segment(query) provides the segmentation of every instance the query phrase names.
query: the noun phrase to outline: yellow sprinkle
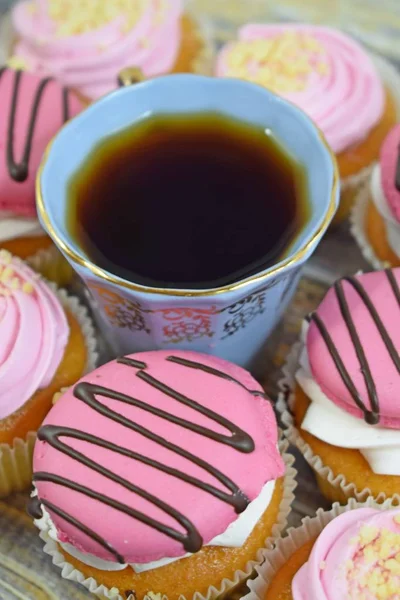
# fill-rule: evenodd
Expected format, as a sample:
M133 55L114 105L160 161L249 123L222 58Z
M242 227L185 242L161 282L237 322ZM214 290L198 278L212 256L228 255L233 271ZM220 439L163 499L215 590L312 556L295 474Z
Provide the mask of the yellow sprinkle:
M33 293L34 289L34 288L31 282L24 282L22 286L22 291L27 294L29 295Z
M319 565L320 570L324 570L326 567L326 561L321 561Z
M327 63L323 62L319 62L316 67L319 74L324 76L329 74L329 67Z
M64 37L83 34L100 28L112 22L121 17L121 29L126 32L131 30L140 19L147 5L147 0L48 0L47 5L48 15L57 24L56 34L60 37ZM164 0L160 0L157 6L155 17L156 22L164 16L165 10Z
M396 561L398 560L392 559L388 559L384 564L385 568L387 569L394 574L398 576L400 576L400 563Z
M1 286L0 289L0 297L7 297L11 295L11 291L7 288L3 286Z
M52 404L55 405L62 396L67 392L69 388L67 387L63 387L65 388L61 388L60 391L54 394L52 400Z
M361 528L360 533L360 540L362 544L368 544L374 540L376 538L379 533L378 529L376 527L372 527L367 525L365 525Z
M326 51L320 42L312 36L292 31L288 31L271 38L250 40L246 41L241 40L233 44L227 55L227 72L229 76L246 79L259 84L277 93L290 93L302 91L307 85L307 76L316 71L322 76L329 74L329 65L326 61Z
M26 60L21 57L13 55L7 61L7 66L15 70L21 70L25 71L29 70L29 66Z
M3 263L8 264L10 264L12 260L12 256L11 253L4 249L1 249L0 252L0 259Z
M18 278L16 277L14 277L9 284L12 290L18 290L20 287L20 282Z
M9 280L13 277L14 273L13 267L9 266L5 268L1 274L0 280L4 283L9 282Z

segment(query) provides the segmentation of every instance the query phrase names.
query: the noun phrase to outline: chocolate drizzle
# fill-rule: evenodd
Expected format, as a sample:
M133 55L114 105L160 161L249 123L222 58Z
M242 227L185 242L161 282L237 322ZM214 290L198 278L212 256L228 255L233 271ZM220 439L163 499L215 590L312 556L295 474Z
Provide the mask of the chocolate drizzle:
M369 402L369 408L364 402L333 341L324 323L316 312L312 317L328 349L342 380L357 406L363 412L365 421L369 424L374 425L380 423L380 414L379 399L375 383L370 366L351 314L343 287L344 280L355 290L367 309L385 345L389 355L396 369L400 374L400 356L374 304L359 280L353 277L346 277L342 281L338 281L334 287L342 317L346 325L360 365L360 369L365 381ZM386 274L392 290L400 307L400 290L396 279L391 270L387 270Z
M204 372L224 379L225 380L235 383L247 391L254 396L259 396L268 399L267 395L263 392L256 390L250 390L240 382L240 381L225 373L216 369L203 364L178 357L170 356L165 360L190 368L200 370Z
M251 453L254 449L254 442L250 436L237 426L220 415L184 395L155 378L145 371L147 367L146 363L125 357L117 360L121 364L138 369L136 376L154 388L212 420L228 430L232 435L220 434L155 407L129 395L98 385L86 382L77 383L73 392L75 397L86 404L93 410L192 462L210 474L227 489L227 492L182 471L91 434L76 429L45 424L38 432L38 439L47 443L57 450L119 485L145 499L177 521L186 533L178 531L145 514L101 493L59 475L43 472L36 472L33 477L34 481L48 482L68 488L92 498L125 514L180 542L187 552L196 552L201 549L203 541L199 532L189 519L171 506L133 483L69 446L62 438L79 440L142 463L196 487L229 504L239 513L245 510L250 501L234 482L209 463L104 405L96 397L101 396L135 407L222 444L227 445L242 453ZM126 562L123 557L103 539L79 521L60 508L53 505L47 501L34 498L31 503L30 512L34 518L41 518L40 503L84 533L105 548L122 564ZM175 356L167 359L190 368L200 368L204 366L207 373L214 376L223 377L224 373L210 369L199 363L184 364Z
M386 269L385 272L386 274L395 296L400 308L400 289L398 285L397 281L391 269Z
M37 496L33 496L35 497L30 498L29 503L28 501L27 511L30 516L34 519L41 519L43 516L43 512L41 506L41 502Z
M37 123L37 119L41 103L47 87L53 79L49 78L41 79L34 96L26 134L25 143L22 155L21 161L17 162L15 158L15 152L14 148L16 123L19 102L23 96L20 90L24 72L20 70L12 71L14 78L11 105L7 127L7 141L6 152L8 172L11 178L18 182L24 182L28 178L29 172L29 163L32 150L33 139ZM65 122L70 118L69 97L69 91L65 88L61 88L61 96L63 121ZM0 71L0 79L8 69L3 67Z
M398 149L398 153L396 166L395 177L395 186L398 191L400 191L400 145L399 143Z

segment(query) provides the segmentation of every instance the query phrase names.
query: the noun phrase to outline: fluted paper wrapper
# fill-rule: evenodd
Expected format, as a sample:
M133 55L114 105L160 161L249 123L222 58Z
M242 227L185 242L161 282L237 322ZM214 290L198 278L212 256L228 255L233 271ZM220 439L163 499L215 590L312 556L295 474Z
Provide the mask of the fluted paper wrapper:
M278 383L280 391L276 407L282 421L284 434L291 443L298 448L306 460L315 472L320 490L330 500L345 503L351 498L355 498L359 502L365 501L369 497L373 497L371 490L367 488L360 490L351 482L346 480L343 474L335 475L330 467L324 464L321 459L304 440L301 435L301 431L297 428L291 411L294 403L294 393L296 385L295 374L298 368L300 352L304 346L303 342L299 341L293 347L282 370L283 376ZM386 493L382 492L373 498L379 503L387 499ZM400 503L400 495L394 495L393 499Z
M369 241L365 232L365 226L366 216L369 200L370 202L370 187L368 181L359 191L352 211L350 220L351 224L351 232L367 262L376 270L381 270L392 266L387 262L381 261L377 256Z
M350 499L347 505L343 506L336 502L330 511L318 510L315 518L306 517L302 522L302 526L289 530L287 537L279 539L276 544L274 549L266 554L265 561L262 565L255 567L258 574L256 579L248 582L249 593L241 599L244 600L264 600L267 591L277 573L295 552L311 540L315 539L330 522L343 513L360 508L374 508L380 510L388 510L395 507L391 499L386 500L383 504L378 504L371 496L364 502L358 502L354 499Z
M6 444L0 444L0 499L12 493L26 489L30 486L32 478L32 462L33 450L36 438L36 432L30 432L24 440L20 439L15 439L12 445ZM85 369L85 373L92 371L96 366L98 356L96 348L97 344L95 332L87 310L75 297L68 295L66 291L58 289L55 285L49 282L48 285L56 294L62 304L75 318L79 324L84 337L87 353L87 363Z
M202 43L202 48L200 49L191 66L191 71L196 74L209 76L213 75L216 49L213 39L213 32L211 23L203 18L198 18L196 14L192 19L196 22L197 28L196 34Z
M277 522L274 526L270 537L266 538L264 547L260 548L254 560L248 562L244 571L236 571L231 579L224 579L217 588L210 586L206 595L197 592L190 599L180 595L180 600L214 600L223 598L253 574L255 567L264 560L264 553L273 546L274 541L280 536L287 526L287 522L294 496L296 470L293 468L294 458L291 454L287 453L288 444L286 440L282 440L278 445L286 466L286 472L284 478L283 493ZM40 537L45 542L44 551L51 556L54 565L61 569L61 577L82 584L85 588L102 599L119 600L126 600L125 596L122 596L116 588L109 589L102 585L93 578L87 578L79 571L66 561L65 557L59 550L58 544L50 538L47 531L40 531ZM150 592L144 600L168 600L167 596L158 593L154 594Z
M66 286L71 283L74 273L73 269L68 262L59 251L55 245L51 245L49 248L41 250L27 259L28 264L47 279L61 287Z

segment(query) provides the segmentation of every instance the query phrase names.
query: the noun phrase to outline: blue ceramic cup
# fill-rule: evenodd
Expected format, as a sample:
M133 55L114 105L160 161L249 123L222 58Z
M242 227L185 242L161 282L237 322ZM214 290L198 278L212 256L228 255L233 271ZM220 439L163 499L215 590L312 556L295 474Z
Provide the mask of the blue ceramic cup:
M98 101L66 125L56 137L47 151L38 174L37 185L38 210L41 222L58 247L87 286L97 315L116 352L120 353L172 347L214 354L242 365L249 367L283 313L295 290L304 264L314 251L337 209L339 193L337 168L334 157L320 132L307 116L293 105L258 86L238 80L210 78L192 75L172 75L143 82L120 89ZM243 121L270 129L283 146L305 166L311 212L310 218L282 261L252 276L220 288L195 290L153 288L120 278L94 264L71 237L66 226L67 188L71 175L77 171L95 145L103 139L152 114L176 114L210 112L218 112Z

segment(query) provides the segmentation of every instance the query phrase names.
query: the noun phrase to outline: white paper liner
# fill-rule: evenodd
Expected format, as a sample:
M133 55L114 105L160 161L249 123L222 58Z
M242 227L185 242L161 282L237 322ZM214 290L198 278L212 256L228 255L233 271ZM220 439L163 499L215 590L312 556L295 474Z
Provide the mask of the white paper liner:
M265 542L265 546L259 549L255 560L248 562L244 571L239 570L235 572L232 580L224 579L218 589L211 585L206 595L196 592L192 598L186 598L182 594L179 600L215 600L223 597L226 593L231 591L239 585L253 573L255 567L263 561L266 550L272 548L274 542L286 528L288 516L291 510L291 505L294 499L294 490L296 486L296 471L293 467L294 456L286 452L289 443L284 439L279 442L279 449L286 466L286 472L284 478L283 493L277 522L273 527L271 535ZM92 593L100 597L115 600L126 600L115 587L110 589L103 585L99 585L94 578L87 578L79 571L66 561L64 556L59 550L58 544L50 538L46 531L40 531L40 537L45 543L43 551L51 556L53 564L61 569L61 577L79 583ZM149 600L168 600L168 598L159 593L155 594L149 593L145 598Z
M358 502L354 499L350 499L347 505L342 505L335 503L330 511L318 510L315 518L305 517L302 521L302 525L297 528L292 528L288 530L287 537L279 539L276 543L275 548L266 554L265 561L262 565L255 567L258 574L256 579L248 582L249 593L242 598L242 600L264 600L267 591L276 574L292 555L302 546L319 535L326 526L338 516L349 511L361 508L373 508L379 510L389 510L392 508L398 508L391 499L387 499L383 504L378 504L371 496L364 502Z
M213 75L216 48L213 39L213 32L212 27L209 21L203 18L200 18L196 15L191 15L196 23L197 29L197 34L203 44L203 46L196 57L192 64L192 72L201 75Z
M56 283L60 287L67 286L71 281L75 271L53 243L51 246L46 249L42 249L37 252L26 259L26 261L35 271L39 272L47 279Z
M351 232L357 243L364 257L374 269L379 270L392 267L390 263L386 261L381 261L376 255L365 232L365 224L368 205L370 201L370 191L369 182L361 188L358 194L350 216Z
M347 481L344 475L340 474L335 476L331 468L325 465L322 460L303 439L299 430L296 426L292 413L290 412L293 408L295 398L294 393L296 385L295 374L299 364L299 357L304 344L299 341L293 347L282 370L284 376L278 381L279 393L276 408L280 415L284 434L291 443L298 448L308 463L320 478L326 481L348 499L353 498L360 502L364 501L369 497L374 497L375 502L382 502L388 498L385 492L380 492L378 496L374 496L369 487L359 491L352 482ZM392 498L400 503L400 494L395 494Z
M13 441L12 445L8 444L0 444L0 498L5 497L13 492L21 491L29 487L32 477L32 462L33 450L36 438L36 432L29 432L24 440L17 438ZM84 337L87 354L87 361L83 375L95 369L98 357L97 348L97 343L95 331L87 310L76 297L70 296L64 289L58 289L56 285L50 282L46 282L49 287L54 291L65 309L67 309L75 318L79 325Z
M400 76L398 70L386 59L373 53L368 53L373 61L375 66L380 74L385 85L389 89L397 108L397 116L400 121ZM352 188L356 190L369 180L372 170L376 163L375 161L373 164L367 166L357 173L348 177L341 179L341 191L343 192Z

